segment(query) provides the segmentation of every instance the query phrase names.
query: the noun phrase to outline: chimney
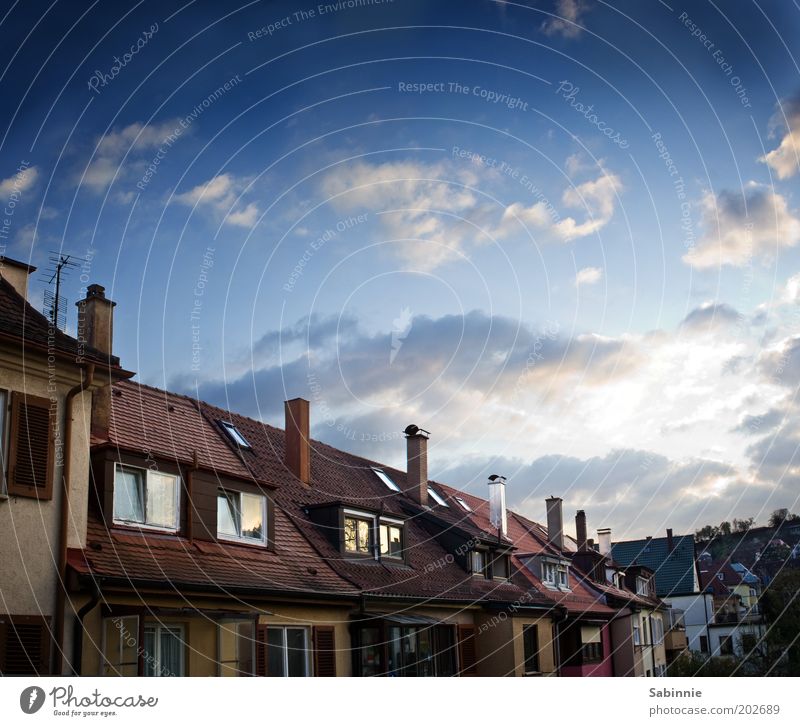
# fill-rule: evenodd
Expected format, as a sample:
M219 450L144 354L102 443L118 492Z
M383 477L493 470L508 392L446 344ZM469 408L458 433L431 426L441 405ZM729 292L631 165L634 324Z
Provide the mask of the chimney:
M577 546L578 551L584 551L588 549L587 542L587 524L585 510L578 510L575 519Z
M590 537L587 541L587 549L592 550L594 550L594 539Z
M667 545L668 553L671 553L674 549L674 542L673 531L670 527L666 530L667 538Z
M603 528L597 530L598 538L598 549L599 553L606 556L610 556L611 548L611 528Z
M87 286L85 298L77 302L78 312L77 337L81 345L91 347L108 356L113 355L113 310L116 304L105 296L105 288L97 283ZM91 432L101 437L108 437L112 412L111 382L95 390L92 395Z
M12 285L18 294L27 301L28 283L28 278L37 268L4 256L0 256L0 276Z
M547 521L548 541L559 551L563 551L563 527L562 504L562 498L551 496L546 501Z
M505 477L492 474L489 478L489 494L490 516L490 522L499 532L501 536L506 536L508 531L505 490Z
M78 309L78 339L83 343L109 356L113 355L113 309L117 304L105 297L105 288L98 284L92 284L87 287L85 299L76 302Z
M416 502L426 507L428 499L428 467L427 456L428 432L411 423L405 430L407 445L407 472L405 493Z
M310 425L309 402L301 398L296 398L285 402L285 465L301 482L307 485L311 484L310 467Z

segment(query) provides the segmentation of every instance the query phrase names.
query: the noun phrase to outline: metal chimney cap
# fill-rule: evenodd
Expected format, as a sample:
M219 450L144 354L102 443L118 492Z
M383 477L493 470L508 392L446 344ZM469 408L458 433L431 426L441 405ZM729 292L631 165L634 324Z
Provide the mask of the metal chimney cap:
M431 433L423 429L414 424L410 424L405 428L404 432L406 436L410 438L421 434L422 435L427 436Z
M499 479L502 483L506 481L506 477L504 476L493 474L488 477L489 481L493 483L497 482Z

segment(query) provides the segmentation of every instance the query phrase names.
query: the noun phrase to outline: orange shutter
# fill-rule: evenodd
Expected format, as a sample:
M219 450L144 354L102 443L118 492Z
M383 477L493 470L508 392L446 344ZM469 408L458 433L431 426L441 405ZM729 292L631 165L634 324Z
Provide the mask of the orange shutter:
M313 631L314 657L315 669L314 675L320 677L336 677L336 669L335 630L333 626L314 626Z
M459 676L471 676L477 674L477 661L475 645L475 627L471 625L458 625Z

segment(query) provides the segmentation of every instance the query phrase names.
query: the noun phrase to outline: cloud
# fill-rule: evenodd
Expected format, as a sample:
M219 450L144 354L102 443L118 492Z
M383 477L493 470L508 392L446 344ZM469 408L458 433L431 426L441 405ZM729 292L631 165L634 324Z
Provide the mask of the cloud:
M704 232L696 247L683 257L684 262L701 269L718 267L724 265L740 267L750 264L754 259L773 259L780 249L795 246L800 240L800 221L789 208L786 198L765 186L750 181L741 192L725 191L716 196L710 192L705 194L700 204L701 216L700 225Z
M598 232L610 222L614 212L614 203L622 188L621 180L617 175L604 172L600 177L566 189L562 195L562 202L567 207L584 209L588 218L581 223L572 217L562 217L547 200L541 200L528 208L518 202L509 205L504 212L500 226L494 231L497 236L504 237L520 229L519 223L541 230L543 234L561 242L566 242Z
M251 180L247 178L238 178L228 172L218 175L186 192L174 196L177 202L196 208L210 208L223 218L225 224L247 228L254 227L261 214L258 203L252 202L242 207L241 197Z
M601 280L603 272L601 268L593 267L586 267L578 271L576 275L575 282L576 287L579 287L583 285L591 285L595 284Z
M542 31L548 36L559 35L568 39L573 39L579 36L583 30L578 24L583 16L590 8L584 0L558 0L555 8L556 14L561 17L553 17L546 20L540 26Z
M765 163L774 170L780 180L788 179L798 172L800 161L800 98L794 98L781 104L780 112L781 118L785 120L785 132L778 147L759 158L760 162Z
M712 302L706 302L689 312L680 324L682 328L696 331L705 332L722 327L726 327L738 323L742 316L732 307L724 303L720 304Z
M145 167L151 160L152 152L160 147L181 126L177 120L169 120L161 123L144 124L135 122L120 129L116 129L97 139L93 157L86 167L76 174L75 181L87 187L95 193L103 193L114 180L121 181L143 172Z
M5 179L0 180L0 199L7 199L13 194L20 194L25 192L32 188L36 181L39 173L37 167L30 166Z

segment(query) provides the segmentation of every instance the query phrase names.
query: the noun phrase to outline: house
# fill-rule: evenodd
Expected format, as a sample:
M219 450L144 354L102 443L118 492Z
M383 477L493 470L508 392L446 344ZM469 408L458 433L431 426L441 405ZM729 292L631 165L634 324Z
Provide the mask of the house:
M668 629L666 635L667 659L670 663L685 647L698 652L709 653L709 625L713 612L713 596L701 589L698 567L696 561L693 535L675 536L669 528L665 537L659 538L648 537L643 539L613 543L611 549L612 558L623 566L637 565L646 567L654 573L656 593L672 611L667 619L674 629Z
M105 298L103 287L91 286L79 306L79 331L77 339L64 333L27 302L28 277L37 268L8 258L0 258L0 551L0 673L10 675L59 674L65 671L61 652L70 645L75 613L64 587L67 548L85 547L89 476L89 423L93 394L109 382L133 375L121 369L117 358L105 354L102 341L110 332L105 326L113 303ZM84 325L88 315L95 324Z

